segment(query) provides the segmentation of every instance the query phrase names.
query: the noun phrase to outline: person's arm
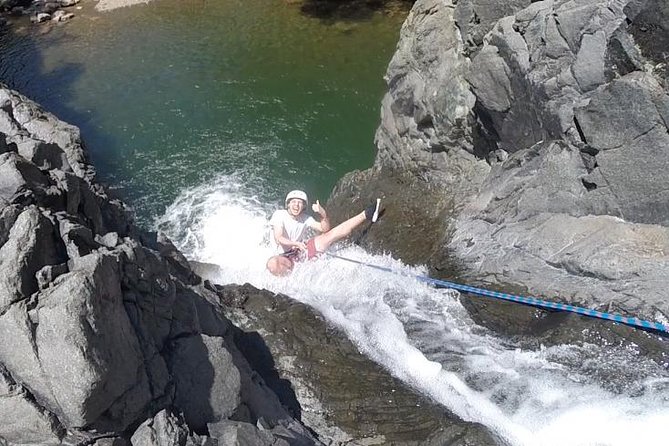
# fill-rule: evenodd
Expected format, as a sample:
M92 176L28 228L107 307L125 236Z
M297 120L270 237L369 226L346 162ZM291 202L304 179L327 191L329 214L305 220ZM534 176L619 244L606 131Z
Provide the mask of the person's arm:
M329 231L331 229L331 225L329 219L325 210L320 204L317 199L316 202L312 205L312 209L314 212L319 214L320 218L320 222L313 221L310 227L317 231L321 232L321 233Z
M306 246L305 243L297 241L293 241L286 237L284 229L282 224L277 224L272 226L272 231L275 241L284 248L285 251L287 251L294 247L296 247L301 250L306 250Z

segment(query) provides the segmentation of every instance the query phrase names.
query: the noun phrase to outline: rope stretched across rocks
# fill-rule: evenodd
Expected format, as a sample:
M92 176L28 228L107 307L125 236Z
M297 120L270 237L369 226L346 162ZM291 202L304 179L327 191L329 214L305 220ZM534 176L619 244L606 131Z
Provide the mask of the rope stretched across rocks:
M332 257L394 274L410 276L422 282L431 284L437 286L489 297L533 306L553 310L565 311L579 314L590 317L622 323L633 327L658 331L665 337L669 332L669 327L661 323L644 320L634 317L628 317L617 314L603 312L576 306L554 302L550 302L532 297L526 297L493 291L469 286L448 281L430 278L431 277L408 274L404 274L393 269L356 260L334 254L327 251L323 253Z

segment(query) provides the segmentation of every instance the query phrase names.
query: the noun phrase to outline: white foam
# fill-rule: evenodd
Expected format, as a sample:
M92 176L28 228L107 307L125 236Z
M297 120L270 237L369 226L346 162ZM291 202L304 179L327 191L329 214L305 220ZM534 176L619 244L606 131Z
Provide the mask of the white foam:
M422 268L410 268L386 255L371 255L356 247L344 247L336 254L397 271L392 274L329 257L299 264L289 278L274 278L263 268L270 251L266 245L267 219L274 207L260 201L235 177L221 177L209 185L185 191L158 224L191 259L219 264L223 271L221 281L227 283L250 283L258 287L286 294L316 308L328 321L342 328L363 353L389 370L392 374L446 407L463 419L484 424L512 445L622 445L650 443L663 439L669 420L669 374L656 369L634 351L622 352L620 357L611 358L607 352L574 346L560 346L527 352L494 337L473 323L459 302L458 292L430 288L410 276L426 274ZM600 387L589 374L591 368L603 367L644 369L639 363L625 363L639 359L656 376L636 386L643 389L635 397L615 394Z

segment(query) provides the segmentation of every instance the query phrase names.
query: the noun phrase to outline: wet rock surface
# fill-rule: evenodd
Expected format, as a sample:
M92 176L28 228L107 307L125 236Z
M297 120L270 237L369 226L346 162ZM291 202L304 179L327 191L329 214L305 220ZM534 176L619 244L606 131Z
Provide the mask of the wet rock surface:
M438 235L426 236L418 254L414 245L388 241L396 256L427 263L436 277L449 277L502 290L518 288L539 297L669 323L666 286L669 282L669 181L666 176L669 142L667 111L666 54L658 49L666 34L666 3L658 0L505 2L483 0L451 1L417 0L403 27L399 45L386 74L389 90L383 101L380 126L375 137L378 153L373 169L345 177L336 188L330 201L336 205L352 198L383 194L383 185L397 193L403 187L421 204L394 213L391 225L405 230L411 240L425 229L415 222L430 221ZM405 179L402 187L379 183L379 173L397 172ZM518 308L519 319L527 310Z
M249 358L251 363L294 415L319 434L319 438L339 444L418 444L486 445L503 444L481 425L462 422L436 404L414 393L404 384L361 354L353 344L335 327L328 324L312 309L285 296L277 295L248 286L239 287L227 286L218 289L225 295L226 315L240 327L234 337L237 347Z

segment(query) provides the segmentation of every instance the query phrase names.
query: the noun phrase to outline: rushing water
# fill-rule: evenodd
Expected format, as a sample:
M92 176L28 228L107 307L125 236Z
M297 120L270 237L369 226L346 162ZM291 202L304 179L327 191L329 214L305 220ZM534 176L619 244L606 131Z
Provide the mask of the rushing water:
M408 267L388 256L370 255L357 247L341 246L338 255L394 269L396 274L366 268L330 257L298 265L290 278L273 278L263 267L270 253L267 243L267 220L275 205L258 199L255 185L242 178L223 175L212 183L186 189L157 223L189 258L221 265L220 283L251 283L255 286L286 294L316 308L332 323L342 328L366 355L386 367L395 375L465 419L482 423L514 445L610 445L655 444L665 438L669 419L669 373L666 364L659 364L645 357L636 346L561 345L528 350L496 337L473 322L460 304L458 292L434 289L409 277L426 271Z
M27 31L0 36L0 78L80 128L102 180L120 187L120 192L135 208L144 223L156 222L190 258L221 265L224 283L248 283L292 296L318 309L332 323L342 328L364 353L403 380L465 419L482 423L514 445L619 445L663 443L669 423L669 373L666 366L645 358L635 346L560 345L529 350L494 336L474 323L460 304L458 292L433 289L406 276L425 271L408 267L389 256L375 256L345 245L339 254L397 270L398 274L375 271L328 257L300 265L289 279L272 278L264 269L268 217L287 190L301 186L323 200L336 180L346 172L372 164L372 141L384 85L380 79L397 40L401 18L376 14L364 22L328 23L301 15L297 7L279 0L160 1L103 15L85 7L73 22L38 37Z

